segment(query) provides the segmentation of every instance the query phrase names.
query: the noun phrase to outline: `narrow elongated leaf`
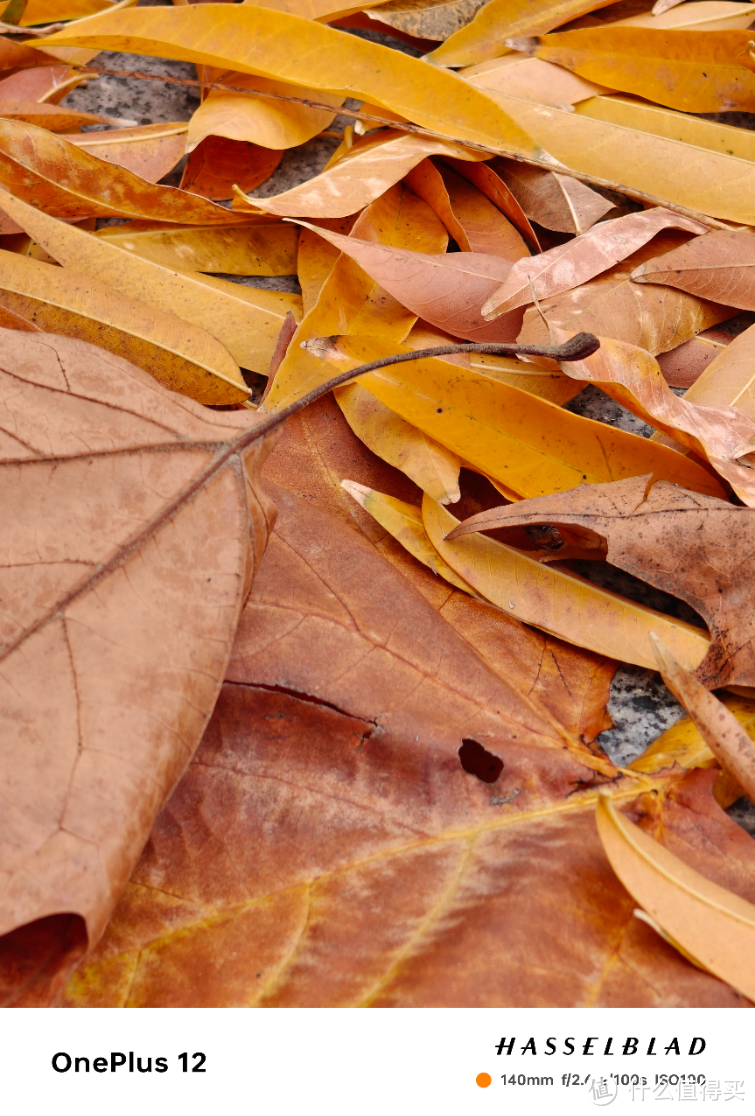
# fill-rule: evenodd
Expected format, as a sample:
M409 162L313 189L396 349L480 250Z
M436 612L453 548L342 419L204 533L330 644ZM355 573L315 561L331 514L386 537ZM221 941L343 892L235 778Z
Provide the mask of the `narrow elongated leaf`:
M709 302L677 290L632 282L630 276L638 264L666 247L678 246L683 234L670 232L663 234L614 268L577 289L565 292L544 303L541 308L549 322L571 332L585 330L638 346L653 355L673 349L699 332L731 317L731 310L721 304ZM548 337L548 327L534 306L526 312L520 340L535 344Z
M166 314L145 303L125 298L111 289L84 276L4 250L0 255L0 305L30 320L44 330L91 342L125 358L147 371L165 386L207 404L220 405L241 402L249 394L237 365L225 347L207 332L171 314Z
M521 205L501 176L487 163L466 162L459 159L448 159L449 164L462 176L474 184L511 222L519 231L526 242L537 251L541 250L539 241Z
M663 631L663 637L690 668L698 666L709 646L704 632L607 591L576 575L552 568L511 547L484 536L477 536L450 541L446 538L458 524L458 519L425 495L423 502L423 521L429 538L446 563L481 595L511 615L577 645L607 656L646 667L656 665L649 633Z
M460 460L457 456L413 426L383 404L357 383L336 390L335 397L352 430L372 452L403 472L434 499L444 504L457 502L460 498L459 485Z
M136 221L103 228L96 233L98 237L162 266L169 268L238 275L293 275L297 269L297 229L294 225L269 222L227 228L165 225Z
M454 34L428 56L428 60L443 66L466 66L499 56L507 51L503 41L510 38L540 34L589 12L608 5L610 0L552 0L489 0L471 23Z
M700 223L659 207L646 212L631 214L602 223L573 240L539 255L517 261L500 289L494 293L482 307L483 316L490 319L533 301L533 297L548 298L578 286L607 270L643 246L659 232L667 228L679 228L692 233L705 234L709 229Z
M654 646L659 669L666 685L691 716L706 742L720 764L736 781L751 801L755 801L755 745L732 712L677 662L673 655L658 637L653 637L652 641Z
M406 185L430 205L443 222L451 236L463 252L475 252L502 257L511 261L529 257L529 252L520 234L493 203L478 189L465 178L442 164L438 168L429 160L424 160L405 177Z
M354 4L349 4L347 0L263 0L257 6L298 16L308 19L330 22L349 13L363 10ZM382 0L375 0L378 5ZM243 4L250 0L242 0Z
M18 25L22 27L32 27L36 25L81 19L113 7L111 0L28 0Z
M732 407L719 408L702 407L676 396L667 385L656 361L643 349L616 340L602 339L600 350L591 357L562 367L567 375L599 384L604 391L640 417L710 462L719 474L727 480L741 500L749 506L755 506L755 477L751 469L737 461L755 451L755 422ZM565 341L570 334L555 327L552 335L559 341Z
M607 561L685 601L701 615L711 632L711 648L695 676L711 690L726 685L755 685L755 612L750 603L755 585L752 573L755 512L663 482L654 484L647 492L647 477L553 495L512 508L500 508L471 517L454 534L459 536L470 531L491 529L510 524L575 524L607 540ZM673 564L665 562L663 555L674 554Z
M284 82L243 74L229 73L222 76L224 84L250 89L250 95L211 89L189 122L187 150L191 151L207 136L213 135L239 141L251 142L273 150L280 150L300 145L330 126L345 97ZM254 96L255 90L319 101L334 105L332 112Z
M483 369L467 369L439 358L427 358L373 371L360 378L362 385L388 406L462 458L523 497L598 483L621 476L640 476L652 468L656 475L711 493L722 494L720 486L709 473L680 454L639 437L568 412L540 398L485 375ZM337 352L356 364L406 350L376 337L342 336L337 342ZM348 368L347 360L326 366Z
M54 104L17 100L0 100L0 118L31 124L55 133L62 133L76 130L84 126L107 123L116 124L120 122L109 117L94 113L81 112Z
M483 94L446 71L431 69L418 60L299 17L248 5L200 4L182 7L127 10L99 15L47 38L47 44L90 46L111 50L122 50L216 66L307 86L384 105L421 125L443 134L531 153L536 149L525 132Z
M596 813L599 834L610 863L621 881L633 897L661 928L665 937L704 970L715 974L751 999L755 997L755 906L707 879L658 843L618 812L607 797L601 797Z
M417 314L396 299L348 256L342 254L322 284L315 304L302 321L275 376L262 407L269 410L277 410L331 377L332 369L314 354L302 348L302 343L313 338L355 331L378 334L391 344L403 341L416 321ZM446 230L428 205L404 187L396 185L362 212L353 229L354 238L365 236L387 245L393 251L408 245L417 246L429 252L443 253L448 241Z
M485 157L465 150L460 146L410 135L387 132L374 137L369 136L353 146L350 152L332 166L313 178L279 195L263 199L237 196L233 208L290 217L331 218L345 217L373 202L428 156L437 154L477 160Z
M289 310L297 317L301 311L300 296L251 288L187 271L171 271L101 238L92 235L36 210L3 191L0 195L0 204L51 255L72 272L89 276L131 299L138 299L205 329L222 343L241 366L263 373L267 372L283 320Z
M473 340L514 340L521 326L522 314L513 313L491 324L481 317L480 306L495 291L511 270L511 261L499 257L473 252L434 254L416 252L358 239L356 235L346 237L322 228L302 223L307 227L344 252L396 299L418 316L455 336Z
M354 481L344 480L341 485L356 501L410 553L439 577L472 596L476 596L475 592L442 558L432 545L425 529L420 508L371 489Z
M744 31L710 31L703 35L696 31L613 26L564 32L542 37L536 51L537 57L563 66L596 83L637 95L671 108L698 113L749 109L755 102L755 76L742 60L748 49L749 35Z
M588 117L580 109L595 102L583 102L576 112L567 112L489 91L552 155L571 168L616 183L617 188L636 189L706 215L746 224L755 223L755 162L663 136L646 133L635 128ZM694 125L708 125L708 121L694 121Z
M0 331L2 408L0 462L3 533L0 674L3 772L14 793L3 809L0 934L16 933L2 942L3 1003L48 1004L75 959L100 936L148 836L154 818L198 744L217 697L244 597L267 540L274 509L257 487L257 473L271 441L252 441L256 418L248 412L214 413L164 390L151 378L119 357L67 338Z
M231 199L235 187L246 191L255 189L272 175L280 163L283 153L253 144L236 141L213 135L208 137L192 150L188 158L181 181L181 188L214 200Z
M73 218L90 216L135 217L194 224L239 224L239 216L204 199L167 186L154 185L123 167L118 168L63 138L33 125L0 119L0 185L32 205L56 216Z
M743 30L749 27L755 17L755 5L748 3L732 2L725 0L694 0L661 12L657 12L658 4L655 5L652 13L645 13L617 21L622 26L662 28L711 31L716 30Z
M187 122L163 123L109 131L64 136L67 141L97 158L122 167L150 183L157 182L172 170L185 153ZM101 174L110 173L103 168Z
M573 105L598 94L610 92L607 87L590 82L563 68L535 57L516 52L466 68L459 75L479 88L486 89L558 107Z
M544 227L553 231L579 234L587 230L614 208L614 204L578 180L542 169L508 161L496 160L495 166L501 173L504 180L528 217Z
M747 230L735 231L716 230L703 237L698 237L673 251L645 262L632 273L632 279L637 282L669 285L702 297L711 298L740 309L755 309L755 236Z

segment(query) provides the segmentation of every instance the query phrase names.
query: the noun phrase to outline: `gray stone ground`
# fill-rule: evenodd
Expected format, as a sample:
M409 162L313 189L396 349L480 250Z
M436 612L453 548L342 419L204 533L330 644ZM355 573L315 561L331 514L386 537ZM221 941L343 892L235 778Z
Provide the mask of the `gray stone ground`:
M614 727L599 737L600 744L615 762L625 765L640 754L653 739L685 715L655 672L621 664L611 687L609 710ZM130 78L104 76L71 92L65 103L77 109L131 118L146 124L188 119L199 103L197 89ZM638 601L704 627L702 621L686 605L605 564L585 562L579 568L580 574ZM261 197L271 196L315 175L323 168L339 140L322 137L286 153L274 175L254 192ZM591 384L567 406L574 412L646 437L653 432L648 426ZM196 72L192 65L128 54L102 52L92 64L112 69L133 70L195 80ZM279 290L299 290L296 276L268 278L224 276L249 285ZM755 807L743 798L729 810L730 815L755 836ZM380 33L368 31L345 31L416 55L420 53ZM723 121L747 127L755 126L755 117L748 114L726 114ZM740 315L731 322L731 332L739 332L755 321L755 315ZM163 180L166 184L178 185L182 165ZM339 132L351 120L339 116L330 127Z

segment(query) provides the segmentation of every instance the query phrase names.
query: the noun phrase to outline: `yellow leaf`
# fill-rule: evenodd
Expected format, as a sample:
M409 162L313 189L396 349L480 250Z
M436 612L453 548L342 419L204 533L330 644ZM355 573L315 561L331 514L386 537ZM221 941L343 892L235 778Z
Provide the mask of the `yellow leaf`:
M229 73L222 76L222 83L249 89L251 95L256 90L333 104L333 112L307 108L301 105L234 92L211 90L189 121L187 143L187 151L191 151L208 135L217 135L240 141L252 142L273 150L279 150L301 145L329 127L344 99L343 95L334 95L292 84L244 74Z
M436 574L454 586L473 596L478 595L442 558L432 545L425 530L420 509L395 498L368 488L354 481L344 480L341 485L394 538L411 554Z
M711 495L722 496L722 488L708 472L680 454L638 436L568 412L543 399L484 375L484 370L468 369L439 358L426 358L370 372L359 378L364 387L397 413L486 474L492 476L524 498L571 489L585 483L598 483L651 473L658 477ZM352 366L408 350L381 337L340 336L337 350L351 360ZM322 380L328 379L327 372L321 371Z
M332 369L315 355L301 348L301 343L316 337L355 332L381 335L392 346L405 338L417 318L374 281L349 257L341 255L322 286L316 303L302 321L276 374L263 408L270 411L279 410L293 400L331 377ZM390 189L366 209L354 226L352 235L370 239L399 248L410 247L416 250L439 253L445 249L448 238L444 227L428 205L404 187L397 185Z
M528 0L490 0L470 23L452 35L427 57L429 61L444 66L466 66L505 54L508 49L504 44L505 39L540 34L589 12L606 6L611 0Z
M469 535L451 542L444 538L460 522L449 512L426 496L423 500L423 521L430 541L447 563L482 596L510 615L577 645L606 656L645 667L656 667L648 633L662 631L664 640L692 669L702 661L709 643L705 633L681 621L674 620L603 589L580 577L534 560L523 553L481 534Z
M685 400L707 407L733 406L749 417L755 420L755 329L751 326L731 342L708 366L685 394Z
M357 143L338 161L313 178L278 195L266 199L238 196L233 207L290 217L335 218L349 216L377 199L428 156L437 154L462 159L480 161L488 156L470 151L457 145L416 136L388 131L366 137Z
M449 72L427 67L422 61L297 16L248 5L224 4L198 4L189 6L144 8L101 14L47 38L47 45L90 46L181 60L250 73L377 103L439 133L532 155L536 147L519 127L483 94Z
M598 831L607 856L616 874L632 896L662 929L665 936L696 964L714 974L751 999L755 999L755 906L708 880L655 841L617 811L607 796L601 796L596 811Z
M566 69L535 57L516 52L472 66L460 71L459 75L479 88L558 107L573 105L602 93L611 92L606 87L589 82Z
M560 65L593 82L636 95L676 109L699 113L749 109L755 95L755 75L745 64L750 37L746 31L716 31L658 30L646 27L613 26L576 30L543 36L536 50L537 57Z
M708 768L717 766L717 761L691 717L685 717L673 725L654 741L638 758L628 765L629 769L646 774L655 774L675 763L686 769L701 767ZM755 702L727 693L721 701L739 722L751 739L755 740Z
M114 6L110 0L28 0L22 16L18 23L19 27L31 27L42 24L82 19L102 11L112 10ZM131 0L132 5L137 0Z
M262 373L267 372L286 312L301 314L299 296L250 288L193 272L170 270L37 210L0 189L0 205L37 242L65 267L105 284L128 298L141 300L207 330L221 342L241 366Z
M282 12L312 20L318 20L328 22L363 10L364 0L361 5L345 3L345 0L258 0L257 6ZM369 0L374 4L380 4L383 0ZM242 0L243 4L250 0Z
M166 387L209 405L223 405L240 402L249 394L236 364L226 349L209 333L171 314L165 314L142 302L125 298L105 286L86 277L18 254L2 251L0 255L0 304L30 320L47 332L58 333L88 341L123 357L147 371Z
M656 16L648 12L616 21L615 25L639 27L666 28L693 30L724 30L745 29L750 26L755 18L755 5L734 0L699 0L699 2L687 2Z
M268 276L294 275L297 268L297 229L293 225L274 222L228 227L179 226L136 221L125 224L105 227L97 232L97 237L161 266L167 268L247 276L253 275Z
M334 394L337 402L352 430L372 452L403 472L434 499L443 504L454 503L460 499L459 482L460 461L457 456L413 426L383 404L359 384L355 383L336 390Z
M755 162L663 136L646 133L635 128L588 117L583 111L568 112L491 92L489 94L511 112L542 146L568 167L616 183L618 188L636 189L707 215L740 223L755 224Z

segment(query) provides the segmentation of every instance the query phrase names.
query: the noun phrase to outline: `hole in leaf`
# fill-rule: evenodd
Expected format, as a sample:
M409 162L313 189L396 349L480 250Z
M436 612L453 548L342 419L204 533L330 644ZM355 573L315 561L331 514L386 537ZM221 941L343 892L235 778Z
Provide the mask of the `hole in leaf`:
M499 757L485 749L478 741L468 738L464 738L458 752L461 765L464 771L475 776L485 783L494 783L499 777L504 767L504 763Z

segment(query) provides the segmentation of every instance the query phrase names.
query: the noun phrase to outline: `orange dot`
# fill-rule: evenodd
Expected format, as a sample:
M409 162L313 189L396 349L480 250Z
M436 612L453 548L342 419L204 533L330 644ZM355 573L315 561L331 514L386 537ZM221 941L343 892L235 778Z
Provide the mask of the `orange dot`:
M491 1076L487 1073L479 1073L476 1078L476 1084L481 1088L486 1088L490 1086L492 1080Z

